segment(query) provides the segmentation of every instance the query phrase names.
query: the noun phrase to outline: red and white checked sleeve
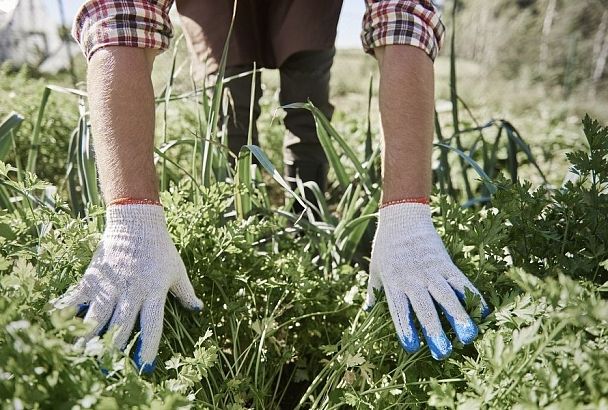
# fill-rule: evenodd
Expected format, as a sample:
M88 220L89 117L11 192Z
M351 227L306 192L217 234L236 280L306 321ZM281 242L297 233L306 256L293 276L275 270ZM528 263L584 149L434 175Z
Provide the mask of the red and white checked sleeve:
M123 46L167 50L172 36L172 27L169 17L169 13L173 0L88 0L81 7L76 15L72 30L72 35L79 44L87 60L99 49L108 46Z
M431 59L435 60L442 43L445 29L437 11L430 0L409 1L405 0L366 0L366 10L363 20L363 28L361 36L363 47L366 52L373 54L373 49L380 46L401 44L414 46L424 50Z

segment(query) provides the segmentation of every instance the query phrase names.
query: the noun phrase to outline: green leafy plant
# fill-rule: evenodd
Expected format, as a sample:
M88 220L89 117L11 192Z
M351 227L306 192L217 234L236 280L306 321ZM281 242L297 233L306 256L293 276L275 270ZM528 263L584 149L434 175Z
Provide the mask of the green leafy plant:
M604 227L608 225L608 129L587 117L583 121L583 129L588 145L588 150L578 150L567 155L572 171L576 178L568 181L560 188L552 190L542 187L532 191L530 183L505 184L497 195L496 202L513 226L509 229L509 249L515 264L539 276L563 274L602 283L608 280L608 271L602 263L608 259L608 233Z
M608 319L608 305L602 294L605 290L587 282L579 283L561 274L555 278L540 279L519 269L513 269L508 275L524 293L512 294L504 298L501 305L495 312L495 325L485 331L483 338L476 342L477 358L454 362L463 378L453 385L432 380L429 405L440 408L590 408L606 407L608 358L607 360L608 339L605 330Z
M461 346L453 337L454 353L448 361L435 362L425 348L409 355L398 344L386 303L381 299L369 313L360 310L367 278L366 268L380 192L380 150L371 127L372 81L369 86L368 115L361 131L363 151L358 152L337 123L332 124L308 101L285 107L310 110L335 177L329 192L324 194L315 183L299 181L293 191L269 159L279 155L248 143L231 164L226 143L228 137L219 115L224 106L223 86L230 80L221 74L208 89L191 82L192 91L179 91L178 42L170 59L166 82L156 100L164 124L154 153L169 230L185 263L196 291L207 304L201 314L191 314L170 299L167 304L158 368L151 377L140 377L131 363L129 348L123 353L112 348L112 332L83 345L78 339L85 329L73 312L56 312L48 302L62 293L83 274L103 229L103 211L97 181L84 91L44 85L42 98L17 108L0 125L0 161L0 404L7 408L269 408L356 409L441 407L466 408L606 407L607 379L606 301L608 214L608 129L586 117L582 124L589 148L567 155L577 178L556 189L519 180L534 175L544 181L544 173L512 122L496 119L481 125L457 94L455 56L451 60L451 125L437 114L436 189L431 204L435 224L455 264L466 273L492 304L494 312L482 322L477 300L466 294L466 308L480 324L480 338L471 346ZM58 114L55 99L74 103L74 112ZM56 134L66 136L62 152L52 144ZM310 208L302 215L293 211L295 200ZM282 133L276 122L268 126L275 133ZM313 192L314 200L306 199L304 188ZM462 119L463 107L470 119Z

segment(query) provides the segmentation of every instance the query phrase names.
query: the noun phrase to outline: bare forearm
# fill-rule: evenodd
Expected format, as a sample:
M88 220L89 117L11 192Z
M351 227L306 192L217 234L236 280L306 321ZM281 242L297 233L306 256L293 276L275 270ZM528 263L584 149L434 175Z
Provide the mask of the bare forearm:
M98 170L101 186L106 203L118 198L126 197L152 199L158 199L158 185L153 160L154 127L155 119L153 86L150 77L155 51L129 47L107 47L96 52L91 58L88 68L88 91L92 130Z
M431 155L433 132L434 82L432 61L422 49L404 45L390 45L374 49L380 68L380 108L384 138L383 165L383 202L411 198L428 197L431 186Z

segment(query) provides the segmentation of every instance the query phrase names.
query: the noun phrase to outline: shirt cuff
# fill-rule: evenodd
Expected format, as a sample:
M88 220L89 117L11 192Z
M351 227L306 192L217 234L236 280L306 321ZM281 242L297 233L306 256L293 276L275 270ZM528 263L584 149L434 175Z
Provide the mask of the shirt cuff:
M436 57L442 44L445 29L439 15L430 1L421 0L417 1L391 0L366 0L366 10L363 21L363 27L361 38L364 50L372 55L374 48L387 45L408 45L417 47L425 51L433 61Z
M123 46L166 50L169 46L172 35L172 27L169 17L169 13L173 0L89 0L83 4L76 15L71 34L80 46L88 61L98 49L108 46Z

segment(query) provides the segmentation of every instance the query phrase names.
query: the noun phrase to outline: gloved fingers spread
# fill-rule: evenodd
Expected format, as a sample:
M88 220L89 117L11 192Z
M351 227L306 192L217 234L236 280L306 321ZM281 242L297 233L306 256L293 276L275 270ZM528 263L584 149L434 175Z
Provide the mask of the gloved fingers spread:
M428 286L428 290L432 297L442 309L447 319L454 330L459 340L464 344L469 344L477 337L478 329L476 325L469 316L457 297L454 291L446 281L441 277L439 277Z
M448 283L453 289L460 300L464 302L465 298L466 290L467 289L471 292L476 295L480 298L481 308L481 314L484 319L490 312L490 308L481 294L465 275L458 271L459 275L450 275L447 279Z
M88 293L88 288L82 280L76 286L71 289L67 291L55 301L53 303L54 307L59 309L63 309L69 307L76 307L80 313L81 306L78 305L85 305L89 303L91 299Z
M446 358L451 354L452 348L451 343L443 331L440 320L433 301L430 295L426 289L421 287L410 287L407 291L407 295L410 301L415 314L422 328L422 332L431 352L432 357L437 360L441 360Z
M364 310L368 311L372 309L376 301L375 290L379 290L382 289L382 283L379 274L374 271L370 271L368 282L366 300L364 306Z
M183 306L189 309L197 311L201 311L203 307L203 303L196 295L192 285L185 271L179 275L178 280L171 286L170 290L173 295L178 299Z
M89 332L85 337L85 340L88 340L95 336L100 335L105 332L109 321L113 313L115 305L115 300L98 296L91 304L84 318L83 323L88 324L92 327Z
M141 373L147 374L151 373L155 367L155 361L162 334L165 301L165 297L161 298L145 300L140 313L140 335L136 346L134 360Z
M413 319L413 313L408 299L405 293L393 290L387 287L385 291L390 313L400 342L403 348L409 353L413 353L420 349L420 342L417 330L416 330Z
M121 298L117 304L112 317L110 321L109 328L117 328L117 332L115 336L115 344L119 349L124 349L128 342L138 317L142 304L131 299Z

